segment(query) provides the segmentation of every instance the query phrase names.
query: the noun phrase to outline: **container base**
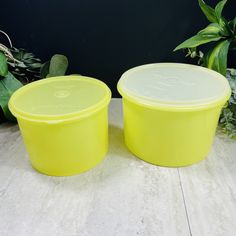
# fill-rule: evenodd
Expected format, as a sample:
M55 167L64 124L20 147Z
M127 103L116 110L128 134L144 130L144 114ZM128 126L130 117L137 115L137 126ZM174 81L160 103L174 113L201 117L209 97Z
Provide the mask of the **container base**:
M38 168L31 163L32 168L36 171L44 175L50 176L61 177L72 176L81 174L89 171L93 169L99 165L104 161L105 161L107 157L106 158L106 154L103 159L102 159L98 162L92 166L88 168L81 171L66 172L58 174L60 173L56 172L51 172L49 173L48 171L40 169L41 168Z
M207 159L208 155L206 155L202 158L197 159L196 161L183 164L184 163L174 164L169 164L161 163L157 161L157 162L150 161L146 158L143 158L142 155L138 154L134 151L126 144L127 149L136 157L141 160L146 162L150 164L162 167L172 168L185 167L190 166L196 164L197 164L202 161Z

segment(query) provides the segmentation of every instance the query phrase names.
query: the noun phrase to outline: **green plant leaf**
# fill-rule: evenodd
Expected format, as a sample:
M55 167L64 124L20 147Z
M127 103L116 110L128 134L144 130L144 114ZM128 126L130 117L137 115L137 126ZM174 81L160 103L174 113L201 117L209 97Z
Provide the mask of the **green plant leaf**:
M193 48L198 46L204 44L214 41L217 41L221 39L221 36L217 35L207 35L200 33L202 34L198 34L186 40L175 48L174 51L176 51L185 48Z
M236 94L236 69L227 69L227 71L226 78L228 79L232 92L232 93Z
M6 56L8 58L13 61L15 60L12 54L8 48L4 45L0 43L0 51L2 51Z
M219 23L213 23L209 24L206 28L198 32L198 34L210 35L214 35L223 36L221 37L229 36L230 34L230 29L227 22L221 22L221 26ZM223 17L222 20L224 21Z
M222 28L221 33L224 36L230 36L231 34L231 30L229 25L226 19L222 16L222 12L225 5L227 1L228 0L224 0L220 1L216 6L215 9L215 13L217 20L217 21L221 28Z
M221 30L220 34L223 36L227 37L232 35L231 29L228 22L227 21L227 20L222 17L219 22L219 24L221 28Z
M231 21L229 22L229 26L231 30L232 34L234 34L236 37L236 17Z
M0 53L0 76L5 77L7 75L8 71L8 67L6 57L1 51Z
M209 6L202 0L198 0L199 5L202 11L210 22L216 23L217 21L216 15L215 14L215 10Z
M221 28L219 24L217 23L212 23L207 26L207 27L202 30L198 32L198 34L203 35L209 35L211 37L213 35L220 36L219 34L221 30Z
M14 91L15 91L22 86L22 83L15 78L9 71L8 73L4 79L0 80L0 105L3 111L5 117L9 120L14 121L15 119L14 117L9 110L8 106L8 102L10 98Z
M209 66L208 65L209 58L213 49L214 48L211 49L205 53L204 54L202 58L202 60L201 63L202 61L201 66L205 67Z
M224 40L224 41L219 42L214 48L210 54L207 63L207 67L216 71L220 73L225 76L226 74L227 63L227 59L228 51L230 43L228 40Z
M227 1L228 0L223 0L221 1L216 5L215 10L215 15L219 23L220 19L221 21L222 16L222 12L225 5Z
M65 75L66 72L68 67L68 60L66 56L58 54L55 54L51 59L50 61L49 70L50 77L58 76L62 76Z
M40 77L42 78L46 78L49 73L49 71L50 61L46 61L48 62L45 62L42 66L40 70Z

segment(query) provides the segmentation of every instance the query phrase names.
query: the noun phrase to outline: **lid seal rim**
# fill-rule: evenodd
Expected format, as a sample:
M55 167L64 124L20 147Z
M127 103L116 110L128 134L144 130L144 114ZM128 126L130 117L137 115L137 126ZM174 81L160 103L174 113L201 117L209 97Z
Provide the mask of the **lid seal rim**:
M73 75L73 78L65 78L71 76L61 76L59 77L53 77L45 80L48 80L46 81L42 81L42 80L34 82L23 87L21 88L25 90L25 91L20 91L21 89L17 90L12 96L9 101L8 105L10 110L16 118L18 117L29 120L41 122L47 122L51 121L51 122L60 120L69 120L78 119L78 116L85 117L87 113L92 114L92 113L109 104L111 97L111 92L107 85L103 82L99 80L90 77L82 76L77 76L80 78L77 79L85 80L90 80L90 82L95 83L102 87L106 90L106 93L102 100L95 104L79 111L69 113L61 115L42 115L25 112L16 108L13 103L15 98L16 100L18 95L19 96L21 95L17 93L22 93L26 91L32 87L34 87L38 85L38 84L51 82L54 80L58 80L58 78L65 79L72 79L76 80L77 78L76 79Z

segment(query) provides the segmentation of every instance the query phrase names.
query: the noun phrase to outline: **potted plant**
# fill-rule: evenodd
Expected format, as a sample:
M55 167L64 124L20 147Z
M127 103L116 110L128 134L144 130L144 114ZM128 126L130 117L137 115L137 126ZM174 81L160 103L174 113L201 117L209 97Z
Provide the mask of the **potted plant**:
M20 48L19 49L12 46L12 43L10 38L5 32L0 30L0 32L7 37L10 47L5 46L5 45L0 43L0 113L3 113L0 116L0 121L5 120L15 121L14 117L11 113L8 108L8 102L13 92L22 86L33 81L49 77L65 75L68 67L68 60L65 55L55 54L48 62L42 63L40 59L35 57L33 53L28 52L24 49Z
M175 48L174 51L182 49L187 49L187 56L198 59L198 64L218 72L225 76L228 80L232 90L232 94L230 99L223 109L219 122L220 125L227 134L232 138L236 139L236 69L227 68L227 58L229 50L236 50L236 17L232 20L227 20L222 16L222 12L227 0L222 0L213 8L208 5L202 0L198 0L199 5L202 11L210 22L211 23L201 30L194 36L186 40ZM208 47L202 49L201 46L207 44L208 44Z

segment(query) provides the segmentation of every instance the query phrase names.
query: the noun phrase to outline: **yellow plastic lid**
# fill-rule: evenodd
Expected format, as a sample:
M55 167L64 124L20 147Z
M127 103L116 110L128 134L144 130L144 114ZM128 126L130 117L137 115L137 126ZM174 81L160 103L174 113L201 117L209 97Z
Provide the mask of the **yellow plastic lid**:
M129 99L143 104L148 106L174 108L193 108L221 104L227 101L231 94L231 90L228 82L226 78L220 74L212 70L202 67L188 64L170 63L158 63L156 64L149 64L133 68L124 73L118 83L118 90L122 96Z
M63 76L50 78L37 81L22 87L13 94L9 102L9 107L12 113L17 117L21 117L27 119L41 121L61 121L86 116L96 111L109 103L111 96L110 89L102 82L92 78L81 76Z

